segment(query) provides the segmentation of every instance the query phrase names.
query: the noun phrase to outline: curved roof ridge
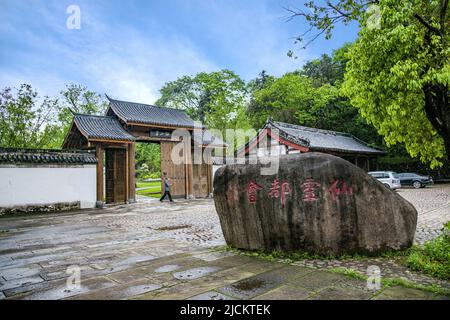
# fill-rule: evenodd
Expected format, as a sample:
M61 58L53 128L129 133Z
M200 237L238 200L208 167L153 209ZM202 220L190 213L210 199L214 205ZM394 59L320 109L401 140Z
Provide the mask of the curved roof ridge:
M115 118L114 116L104 115L89 114L77 113L73 113L74 116L81 116L90 117L107 118Z
M347 136L351 136L353 137L354 136L348 133L338 131L323 129L309 127L301 125L285 123L286 122L273 121L273 124L281 124L281 126L284 126L295 129L298 128L302 128L300 129L314 132L319 132L327 134L329 133L338 135Z
M172 107L159 106L152 104L138 102L134 102L126 100L124 100L114 99L105 94L105 95L111 103L112 101L124 103L135 104L144 106L148 106L156 108L165 109L169 109L178 111L186 113L186 110Z
M159 126L158 125L168 126L174 128L191 128L195 127L195 121L187 114L185 110L172 108L162 107L141 103L111 99L110 97L106 95L109 100L109 109L123 121L126 123L130 123Z

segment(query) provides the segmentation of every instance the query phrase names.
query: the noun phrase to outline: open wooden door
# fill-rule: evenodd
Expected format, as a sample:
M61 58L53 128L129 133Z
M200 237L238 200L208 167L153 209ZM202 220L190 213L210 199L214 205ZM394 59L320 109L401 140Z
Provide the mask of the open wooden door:
M165 141L160 143L161 153L160 151L161 163L161 175L163 172L167 172L169 179L170 177L171 185L170 190L172 197L186 197L186 171L185 164L174 164L171 158L171 154L176 142L171 142ZM164 187L162 184L162 192L164 192Z
M126 158L127 154L125 149L111 148L107 148L105 151L105 161L106 173L105 177L106 191L106 203L125 203L127 200L127 186L126 188L127 180L126 176L127 172L126 163Z

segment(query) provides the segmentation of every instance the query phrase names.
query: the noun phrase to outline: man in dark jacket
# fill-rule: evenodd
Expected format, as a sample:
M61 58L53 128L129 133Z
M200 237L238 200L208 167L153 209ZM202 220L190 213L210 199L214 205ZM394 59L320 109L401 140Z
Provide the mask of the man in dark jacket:
M167 176L167 173L165 172L163 172L163 181L164 192L160 200L162 202L166 196L167 194L171 203L172 202L173 202L170 192L170 180Z

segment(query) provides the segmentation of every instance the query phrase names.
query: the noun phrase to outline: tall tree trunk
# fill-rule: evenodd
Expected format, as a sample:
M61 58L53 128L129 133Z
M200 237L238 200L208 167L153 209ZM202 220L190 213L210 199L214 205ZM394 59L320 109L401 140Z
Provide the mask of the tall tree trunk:
M441 85L436 85L426 84L423 89L425 96L425 110L427 117L432 125L439 135L443 138L447 158L450 162L450 109L448 97L449 90L447 86Z

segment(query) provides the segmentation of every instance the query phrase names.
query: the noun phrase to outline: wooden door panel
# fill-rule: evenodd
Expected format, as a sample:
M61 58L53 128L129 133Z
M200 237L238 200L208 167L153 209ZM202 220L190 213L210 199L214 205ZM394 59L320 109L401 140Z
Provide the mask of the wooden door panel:
M161 160L161 174L165 171L170 179L171 183L170 191L172 196L186 196L186 189L185 164L174 164L171 158L171 155L175 142L161 142L160 146L161 154L160 152ZM164 192L164 185L162 185L162 192Z
M106 197L105 199L106 203L122 203L127 201L126 192L126 176L127 172L126 167L126 150L124 149L107 148L105 151L105 166L106 172L105 179Z

